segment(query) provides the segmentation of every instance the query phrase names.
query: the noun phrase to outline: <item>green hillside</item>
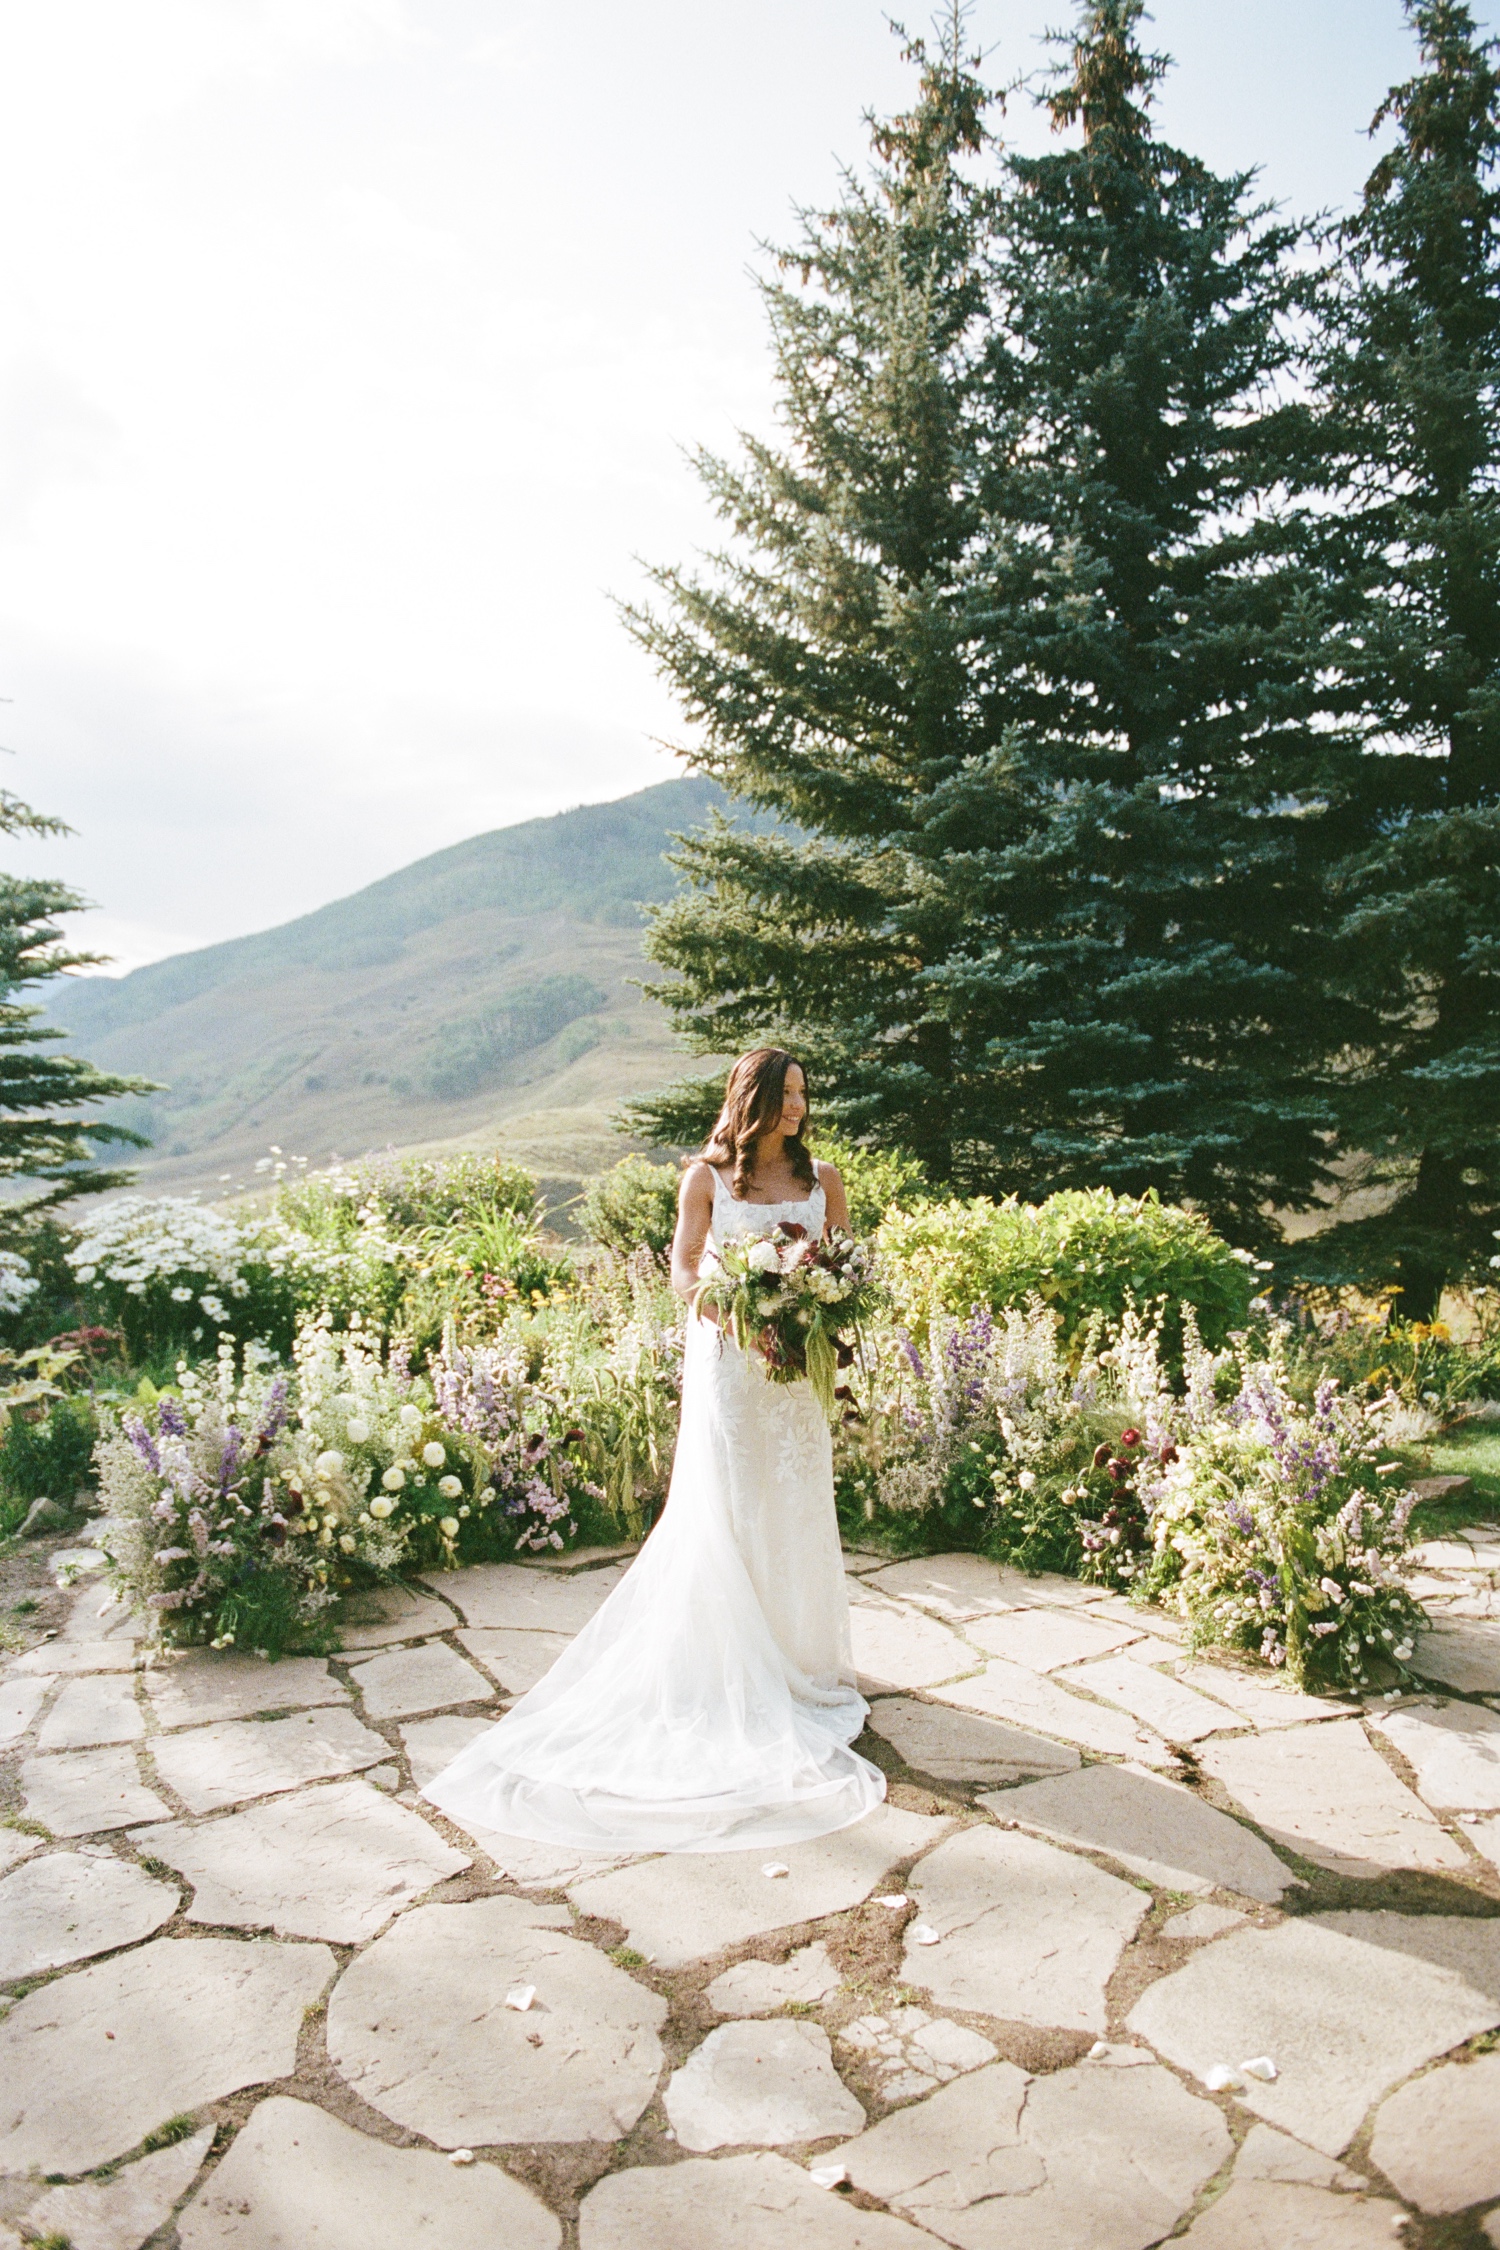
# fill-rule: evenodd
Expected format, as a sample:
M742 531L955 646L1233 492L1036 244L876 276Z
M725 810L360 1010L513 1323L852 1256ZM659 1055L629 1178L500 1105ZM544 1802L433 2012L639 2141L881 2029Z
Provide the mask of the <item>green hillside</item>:
M166 1091L118 1108L154 1144L142 1162L143 1185L222 1193L243 1181L271 1144L316 1163L387 1147L502 1144L563 1185L613 1160L622 1147L607 1121L617 1101L680 1072L684 1059L661 1011L629 984L641 971L639 904L668 895L676 879L662 857L671 834L700 824L723 797L709 781L684 777L618 800L489 833L424 859L343 900L267 932L163 960L121 978L75 978L51 1010L75 1049L106 1067L163 1081Z

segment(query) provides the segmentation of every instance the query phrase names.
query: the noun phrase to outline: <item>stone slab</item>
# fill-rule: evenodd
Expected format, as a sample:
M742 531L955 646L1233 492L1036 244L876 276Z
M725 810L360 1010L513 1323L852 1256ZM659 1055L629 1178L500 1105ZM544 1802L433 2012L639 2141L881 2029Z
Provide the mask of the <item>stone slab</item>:
M0 1748L7 1748L22 1738L33 1726L54 1685L51 1677L6 1679L0 1686Z
M1162 1927L1161 1935L1176 1940L1204 1940L1221 1935L1229 1929L1242 1925L1247 1917L1237 1910L1205 1903L1171 1917Z
M1039 1581L1026 1578L1021 1572L970 1553L954 1553L892 1563L869 1573L864 1581L886 1595L912 1602L938 1616L959 1622L1020 1607L1035 1606Z
M1235 1932L1196 1952L1185 1966L1151 1985L1128 2017L1129 2028L1199 2080L1212 2066L1266 2053L1280 2073L1272 2083L1249 2080L1237 2099L1259 2117L1334 2157L1347 2147L1374 2101L1425 2063L1500 2021L1500 2008L1459 1973L1331 1928L1321 1917ZM1368 1917L1394 1923L1423 1917Z
M990 1653L1043 1673L1098 1657L1144 1637L1144 1629L1093 1616L1083 1611L1065 1612L1038 1608L975 1620L968 1629L968 1638Z
M885 2015L870 2014L846 2025L839 2034L840 2044L853 2051L875 2079L883 2102L926 2097L938 2084L997 2060L997 2050L989 2041L965 2027L906 2002Z
M778 1964L749 1959L726 1971L710 1983L703 1997L719 2015L741 2018L765 2016L790 2002L816 2003L839 1989L842 1980L821 1940L794 1952L786 1962Z
M1460 2063L1445 2064L1403 2086L1388 2097L1379 2110L1370 2149L1371 2160L1403 2196L1427 2214L1446 2215L1500 2197L1500 2053L1491 2052Z
M1476 1620L1458 1623L1439 1623L1417 1637L1411 1669L1422 1678L1442 1683L1463 1693L1500 1694L1500 1621Z
M954 2081L918 2107L897 2112L830 2156L846 2165L855 2184L959 2250L1142 2250L1170 2231L1231 2152L1230 2138L1216 2106L1189 2093L1163 2067L1147 2060L1142 2066L1118 2069L1086 2064L1033 2079L1004 2061Z
M1385 2199L1334 2193L1308 2186L1236 2178L1223 2196L1210 2206L1179 2240L1193 2250L1391 2250L1406 2215L1397 2204Z
M1149 1904L1143 1892L1079 1858L1024 1834L974 1826L946 1839L918 1865L909 1881L924 1923L939 1932L940 1943L921 1946L907 1931L904 1974L908 1983L927 1988L936 2004L1039 2025L1100 2033L1106 2028L1105 1991L1124 1947L1133 1936Z
M1266 2125L1257 2122L1246 2137L1236 2158L1234 2178L1238 2182L1253 2179L1268 2180L1300 2185L1363 2191L1369 2185L1362 2175Z
M277 1798L216 1821L136 1830L131 1839L143 1851L181 1872L196 1889L188 1920L208 1925L273 1928L282 1936L312 1937L356 1946L375 1936L397 1912L442 1880L472 1865L469 1857L448 1845L424 1819L360 1781L348 1781Z
M66 1639L86 1641L117 1640L136 1643L144 1638L145 1629L143 1621L114 1589L89 1586L80 1590L72 1605L62 1631Z
M1316 1925L1373 1948L1426 1964L1457 1978L1472 1994L1500 2009L1500 1919L1490 1917L1395 1913L1386 1911L1353 1910L1323 1913L1311 1918Z
M212 2145L215 2129L211 2124L181 2141L141 2158L110 2179L53 2188L26 2212L26 2222L34 2237L64 2236L71 2250L137 2250L166 2223L179 2199L188 2191Z
M494 1724L493 1718L474 1715L451 1714L415 1720L400 1727L399 1731L406 1751L414 1785L420 1790L441 1771L470 1743Z
M1116 1704L1169 1741L1194 1743L1218 1732L1233 1731L1242 1725L1240 1716L1128 1653L1072 1668L1060 1675L1068 1686Z
M349 1651L377 1648L451 1631L457 1622L449 1605L423 1589L393 1583L365 1590L347 1597L340 1610L338 1625L342 1649Z
M514 1837L478 1826L468 1827L447 1817L454 1828L493 1862L497 1872L527 1890L557 1890L638 1862L642 1855L625 1852L601 1853L530 1839Z
M145 1736L144 1718L135 1694L134 1675L102 1674L66 1679L38 1732L37 1746L40 1751L58 1751L134 1742Z
M979 1669L984 1659L944 1624L909 1608L855 1605L850 1610L850 1626L856 1670L862 1685L908 1688L926 1687Z
M1500 1870L1500 1816L1482 1820L1476 1816L1461 1816L1461 1825L1465 1836L1496 1868Z
M658 2034L668 2005L591 1947L564 1933L568 1909L493 1895L471 1903L413 1908L347 1968L328 2005L328 2050L337 2068L361 2098L397 2122L447 2148L537 2141L616 2140L633 2127L655 2092L664 2057ZM505 2006L506 1993L522 1983L536 1987L536 2002L525 2014Z
M41 1849L45 1839L10 1826L0 1825L0 1876Z
M784 1878L768 1879L761 1870L772 1858L765 1851L677 1854L651 1859L615 1873L568 1885L568 1895L580 1912L618 1920L628 1928L630 1944L663 1966L678 1966L766 1932L831 1915L858 1904L880 1886L892 1866L926 1849L944 1833L950 1823L880 1804L860 1822L828 1836L783 1848L774 1856L790 1870Z
M1416 1773L1418 1791L1427 1804L1443 1810L1500 1811L1500 1716L1480 1705L1417 1703L1372 1716L1372 1722L1407 1760Z
M281 2078L293 2070L304 2010L315 2002L337 1965L328 1947L206 1938L158 1940L50 1982L18 2001L0 2024L0 2080L15 2090L0 2120L0 2171L81 2173L125 2154L163 2121L256 2083Z
M1112 1857L1158 1887L1194 1892L1220 1888L1267 1903L1279 1900L1293 1879L1291 1873L1254 1832L1181 1786L1137 1766L1100 1766L979 1799L997 1818L1013 1820L1026 1829Z
M570 1633L501 1628L464 1628L456 1634L459 1641L509 1695L524 1694L542 1678L573 1639Z
M1066 1740L1095 1752L1153 1764L1174 1765L1173 1754L1156 1734L1124 1713L1084 1699L1052 1680L1003 1659L993 1659L979 1676L936 1691L939 1700Z
M513 1564L487 1564L434 1576L430 1584L459 1612L466 1626L533 1629L574 1635L592 1617L625 1573L620 1565L570 1575L556 1575Z
M492 1700L494 1691L484 1675L441 1641L432 1641L412 1647L392 1649L351 1668L350 1678L370 1718L385 1719L413 1716L468 1702Z
M834 2070L828 2033L817 2024L784 2018L767 2021L737 2021L715 2028L667 2083L663 2103L680 2146L696 2154L730 2146L803 2144L860 2131L865 2123L865 2113Z
M275 1664L243 1652L200 1650L169 1658L147 1671L146 1686L161 1728L171 1729L253 1717L260 1714L347 1704L348 1692L321 1658L284 1658Z
M581 2202L579 2250L788 2250L794 2243L798 2250L931 2250L931 2237L888 2214L860 2209L818 2188L800 2167L768 2151L734 2157L693 2159L671 2165L648 2165L617 2172L599 2182Z
M106 1832L166 1816L170 1809L155 1792L141 1784L133 1751L127 1747L55 1754L28 1759L20 1774L26 1812L59 1837L73 1837Z
M0 1981L15 1982L152 1936L178 1909L176 1889L113 1857L99 1858L64 1852L29 1860L0 1882Z
M1274 1684L1275 1674L1253 1679L1229 1663L1200 1662L1181 1664L1177 1676L1184 1684L1224 1704L1259 1730L1271 1730L1350 1714L1350 1703L1301 1693L1288 1686Z
M1271 1839L1342 1875L1369 1880L1391 1868L1456 1869L1467 1864L1461 1849L1374 1749L1357 1720L1345 1719L1268 1735L1207 1742L1200 1753L1201 1763Z
M259 2104L210 2178L178 2221L181 2250L414 2250L418 2244L449 2250L558 2250L561 2223L528 2189L491 2162L458 2167L431 2151L395 2148L356 2131L311 2104L277 2095Z
M874 1700L868 1725L891 1744L907 1764L935 1779L988 1784L1004 1784L1044 1773L1074 1771L1080 1764L1079 1752L1068 1745L1008 1725L1004 1722L949 1706L895 1697Z
M389 1758L390 1746L342 1707L266 1721L225 1722L153 1739L152 1747L159 1775L195 1815L357 1770Z
M28 1677L84 1674L92 1672L127 1672L135 1669L139 1661L137 1649L128 1641L121 1639L80 1640L67 1637L53 1637L16 1658L11 1666L12 1674Z

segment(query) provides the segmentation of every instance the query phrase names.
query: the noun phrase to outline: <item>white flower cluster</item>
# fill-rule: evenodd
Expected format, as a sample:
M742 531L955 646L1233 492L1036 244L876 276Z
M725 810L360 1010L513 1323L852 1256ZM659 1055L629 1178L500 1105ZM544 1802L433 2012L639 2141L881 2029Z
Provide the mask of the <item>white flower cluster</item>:
M40 1287L39 1281L31 1276L28 1261L14 1252L0 1251L0 1315L9 1315L19 1312Z
M249 1292L243 1272L245 1254L242 1236L232 1221L188 1198L126 1196L90 1215L67 1261L83 1285L104 1281L122 1287L129 1296L144 1297L153 1284L167 1285L172 1301L183 1305L196 1296L205 1315L222 1324L229 1316L223 1297L242 1298Z

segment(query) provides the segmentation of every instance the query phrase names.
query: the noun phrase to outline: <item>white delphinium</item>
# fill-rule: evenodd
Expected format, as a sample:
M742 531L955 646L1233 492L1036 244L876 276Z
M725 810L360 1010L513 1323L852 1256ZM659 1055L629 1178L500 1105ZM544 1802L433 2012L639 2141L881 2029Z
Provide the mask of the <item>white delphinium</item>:
M15 1252L0 1251L0 1314L12 1314L19 1312L40 1287L39 1281L31 1275L29 1261Z

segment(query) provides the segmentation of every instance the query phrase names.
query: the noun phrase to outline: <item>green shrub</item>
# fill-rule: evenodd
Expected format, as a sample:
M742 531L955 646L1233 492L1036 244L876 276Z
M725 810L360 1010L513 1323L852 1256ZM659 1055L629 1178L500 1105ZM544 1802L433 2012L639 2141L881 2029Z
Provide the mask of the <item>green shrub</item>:
M641 1155L629 1155L588 1184L582 1199L578 1216L588 1239L625 1257L643 1245L661 1256L669 1248L675 1228L680 1175L675 1167L653 1161Z
M375 1159L337 1170L307 1176L279 1190L275 1210L292 1227L333 1248L348 1248L358 1234L361 1210L375 1210L389 1231L398 1232L472 1222L499 1211L529 1217L537 1201L537 1179L531 1171L492 1152L472 1151L448 1158Z
M882 1224L878 1238L899 1316L920 1341L938 1311L960 1318L978 1304L998 1309L1038 1297L1060 1316L1064 1338L1070 1340L1096 1315L1116 1323L1129 1305L1164 1305L1164 1348L1170 1357L1181 1356L1180 1303L1194 1306L1205 1344L1216 1350L1247 1319L1254 1277L1248 1255L1232 1250L1200 1216L1159 1202L1153 1194L1135 1200L1098 1189L1062 1192L1036 1207L981 1198L895 1213Z
M27 1409L9 1413L0 1432L0 1521L21 1516L34 1499L47 1495L66 1505L92 1484L91 1460L98 1430L92 1397L83 1395L54 1401L47 1410L29 1419ZM5 1520L6 1531L14 1525Z
M838 1167L849 1204L851 1231L860 1238L873 1235L891 1208L910 1213L932 1202L932 1189L921 1161L900 1147L873 1149L853 1141L834 1130L815 1128L811 1139L815 1154Z

